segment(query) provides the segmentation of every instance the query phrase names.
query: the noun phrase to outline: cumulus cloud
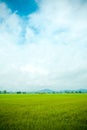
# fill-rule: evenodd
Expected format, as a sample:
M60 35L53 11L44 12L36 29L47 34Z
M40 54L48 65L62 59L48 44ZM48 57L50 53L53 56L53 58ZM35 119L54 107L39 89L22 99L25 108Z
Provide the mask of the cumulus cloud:
M52 0L45 0L47 1L41 0L42 1L37 0L39 8L36 12L30 14L24 18L18 15L16 12L12 13L11 9L9 9L5 3L0 3L0 89L19 90L37 90L43 88L49 88L58 90L63 89L70 89L87 88L87 81L86 83L87 75L87 15L87 3L83 3L82 1L62 0L63 1L55 0L55 2Z

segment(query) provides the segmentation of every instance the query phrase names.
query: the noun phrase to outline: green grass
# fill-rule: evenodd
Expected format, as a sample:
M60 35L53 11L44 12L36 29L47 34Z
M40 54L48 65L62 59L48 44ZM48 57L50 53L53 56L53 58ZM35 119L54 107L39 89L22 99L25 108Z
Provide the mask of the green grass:
M21 95L15 94L1 94L0 97L0 130L87 130L87 94L35 94L19 94Z

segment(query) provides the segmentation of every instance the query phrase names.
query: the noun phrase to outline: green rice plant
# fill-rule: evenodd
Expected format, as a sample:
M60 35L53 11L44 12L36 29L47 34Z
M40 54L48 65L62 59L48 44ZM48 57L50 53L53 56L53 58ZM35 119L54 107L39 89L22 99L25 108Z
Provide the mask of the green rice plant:
M21 95L15 94L0 94L0 130L86 130L87 128L87 94L19 94Z

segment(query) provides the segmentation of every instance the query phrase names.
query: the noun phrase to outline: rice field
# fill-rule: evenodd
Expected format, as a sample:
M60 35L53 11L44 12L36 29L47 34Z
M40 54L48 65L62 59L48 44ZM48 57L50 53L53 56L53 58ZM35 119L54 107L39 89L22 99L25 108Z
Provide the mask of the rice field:
M87 130L87 94L0 94L0 130Z

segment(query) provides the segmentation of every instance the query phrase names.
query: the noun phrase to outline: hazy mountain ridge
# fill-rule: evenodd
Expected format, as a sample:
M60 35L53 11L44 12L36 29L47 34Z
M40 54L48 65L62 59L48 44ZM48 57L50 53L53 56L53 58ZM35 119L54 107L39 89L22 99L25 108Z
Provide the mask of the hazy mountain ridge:
M65 89L67 90L58 90L60 91L56 90L46 89L42 89L35 92L38 93L87 93L87 89L83 89L71 90Z
M28 92L30 91L20 91L22 90L16 91L8 91L6 90L0 91L0 94L5 93L18 93L16 94L24 93L22 94L29 93L41 93L39 94L46 93L50 93L48 94L55 93L87 93L87 89L83 89L71 90L65 89L67 90L58 90L44 89L40 89L42 90L32 91Z

